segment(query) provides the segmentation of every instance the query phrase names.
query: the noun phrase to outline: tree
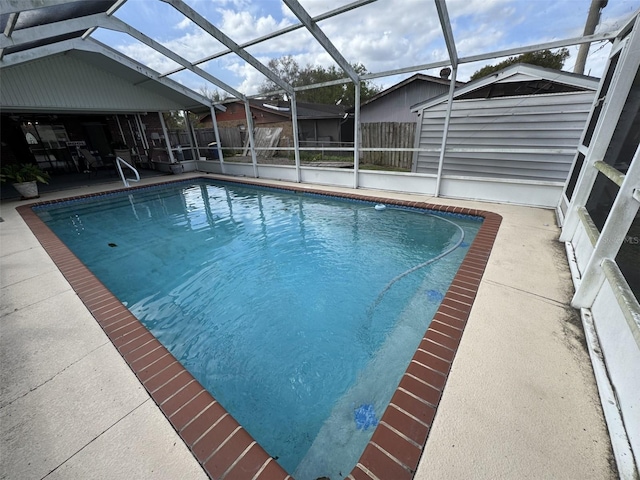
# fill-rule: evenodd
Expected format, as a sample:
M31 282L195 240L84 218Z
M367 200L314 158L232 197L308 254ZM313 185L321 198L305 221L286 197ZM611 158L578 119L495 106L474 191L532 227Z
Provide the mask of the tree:
M165 124L168 130L185 130L186 124L184 115L182 111L172 111L168 112L164 112L163 115L165 122ZM191 125L195 128L201 127L200 120L199 116L189 111L188 114Z
M184 119L180 111L171 111L169 112L163 112L163 115L166 127L170 130L184 129L185 124Z
M332 66L327 68L316 65L314 66L309 64L302 69L291 55L273 59L268 62L268 68L289 84L295 87L327 82L345 78L346 74L342 70ZM355 85L351 82L296 92L296 99L301 102L325 104L340 104L346 107L353 106L355 95ZM361 85L361 103L379 92L380 88L365 80ZM260 86L259 93L267 94L281 89L272 80L267 80ZM359 76L368 73L363 64L354 64L353 68ZM284 94L276 94L269 97L284 99Z
M214 103L223 101L231 97L227 92L218 90L219 89L209 90L208 85L204 85L199 89L199 93L203 96L209 99Z
M494 65L487 65L476 71L469 79L474 80L479 79L503 69L511 65L519 63L525 63L558 70L561 70L566 60L570 55L568 48L563 48L554 53L547 49L539 51L526 53L514 57L510 57Z

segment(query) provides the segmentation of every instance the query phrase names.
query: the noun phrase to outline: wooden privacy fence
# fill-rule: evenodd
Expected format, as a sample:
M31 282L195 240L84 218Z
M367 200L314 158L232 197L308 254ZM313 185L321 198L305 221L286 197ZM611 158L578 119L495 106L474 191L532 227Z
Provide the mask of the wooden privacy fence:
M235 149L241 152L243 145L243 141L240 130L234 127L219 127L219 134L221 142L221 146L226 149ZM216 141L213 128L195 128L194 130L198 145L203 153L209 144ZM180 145L185 146L189 145L189 138L187 133L183 130L168 130L171 145Z
M416 125L412 122L383 122L379 123L361 123L362 148L414 148L414 142ZM385 152L360 152L360 163L371 164L411 170L413 157L413 152L383 151ZM227 154L242 153L246 140L241 132L236 127L220 127L219 132L222 146ZM208 147L209 143L215 142L215 136L213 128L195 128L195 133L200 150L200 156L209 156ZM185 148L189 143L188 134L181 130L169 130L170 143L174 146L181 145ZM323 146L312 142L300 142L301 149L307 146ZM333 151L326 154L331 155L352 155L352 153L338 152ZM346 144L342 143L338 145L347 145L353 149L353 143Z
M380 123L365 123L361 124L361 128L362 148L413 148L414 144L416 123L410 122L382 122ZM361 163L374 164L411 170L412 165L413 152L397 151L387 151L383 152L362 152L360 158Z

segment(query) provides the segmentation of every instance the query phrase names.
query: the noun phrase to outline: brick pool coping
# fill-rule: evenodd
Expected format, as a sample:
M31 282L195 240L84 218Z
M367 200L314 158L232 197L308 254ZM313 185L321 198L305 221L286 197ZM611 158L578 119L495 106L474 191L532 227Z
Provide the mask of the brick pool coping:
M37 216L32 207L117 192L148 188L142 186L19 206L16 209L69 283L206 472L213 479L239 479L280 480L293 479L274 460L105 286L88 269ZM488 211L399 200L356 193L340 193L299 186L270 187L279 189L483 217L484 220L445 296L356 466L346 478L354 480L411 480L415 472L436 414L438 405L502 219L500 215ZM235 178L224 182L260 185L254 182Z

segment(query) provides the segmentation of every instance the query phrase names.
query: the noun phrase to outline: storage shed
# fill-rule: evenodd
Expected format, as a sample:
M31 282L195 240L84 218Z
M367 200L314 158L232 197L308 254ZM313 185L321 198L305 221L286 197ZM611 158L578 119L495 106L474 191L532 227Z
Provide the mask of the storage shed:
M468 177L501 179L526 183L562 184L567 177L598 86L598 79L526 64L517 64L466 85L455 92L442 170L443 178ZM413 106L411 110L418 113L416 148L424 149L414 153L412 171L419 173L434 174L438 172L444 124L447 107L447 94Z

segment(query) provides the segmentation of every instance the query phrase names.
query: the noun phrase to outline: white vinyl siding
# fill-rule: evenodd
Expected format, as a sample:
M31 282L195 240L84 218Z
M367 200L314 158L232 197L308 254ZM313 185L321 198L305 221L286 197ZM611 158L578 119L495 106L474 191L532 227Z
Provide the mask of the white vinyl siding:
M393 122L397 123L410 122L415 122L417 113L411 112L410 107L427 99L435 97L447 92L450 87L445 84L435 83L427 81L415 80L409 84L385 95L380 98L362 106L361 109L361 123L374 123Z
M443 170L443 175L453 175L564 182L572 163L578 143L594 98L595 91L582 92L466 100L454 100ZM439 149L442 138L446 101L422 110L419 148ZM433 174L437 172L439 154L435 152L418 152L415 172ZM482 150L477 152L456 152L448 150L460 148Z
M72 55L57 55L5 68L1 72L0 104L5 111L49 111L66 112L70 111L99 112L137 112L179 110L183 107L167 98L153 92L148 87L152 82L143 83L137 86L116 75L81 60Z

